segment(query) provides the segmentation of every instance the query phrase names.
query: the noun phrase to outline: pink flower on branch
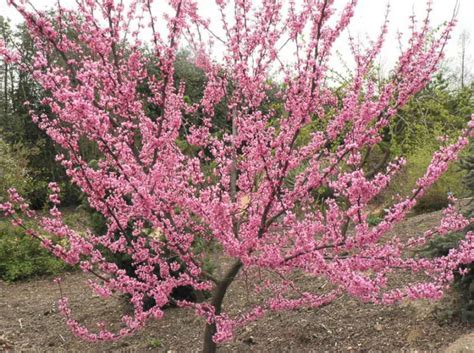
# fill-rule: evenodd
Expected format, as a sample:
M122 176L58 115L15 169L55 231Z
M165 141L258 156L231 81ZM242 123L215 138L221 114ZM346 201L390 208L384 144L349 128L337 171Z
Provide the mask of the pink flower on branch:
M91 341L115 339L139 329L149 319L163 317L163 308L171 302L180 307L191 307L206 320L205 351L214 352L216 343L232 339L235 330L269 311L325 306L346 293L367 302L390 304L404 299L439 298L458 266L473 260L472 234L446 257L434 260L407 258L405 250L424 244L429 238L462 228L469 223L450 206L439 227L409 241L386 237L395 224L403 220L419 199L458 156L472 133L473 121L455 144L441 148L411 194L388 209L380 225L369 226L370 202L385 189L404 163L403 159L392 160L385 170L367 171L364 153L381 142L381 133L401 107L427 84L437 69L455 21L449 21L434 37L430 32L429 11L420 28L413 27L411 37L388 81L380 87L374 84L370 72L387 36L388 16L371 47L363 51L351 41L356 67L350 81L337 93L328 83L334 44L349 25L358 1L351 0L338 12L332 0L303 0L300 6L278 0L255 2L249 0L215 1L221 19L206 19L195 0L169 0L169 12L159 17L152 0L133 0L126 5L112 0L78 2L78 11L60 7L54 15L47 15L17 0L12 3L24 18L36 50L32 63L20 65L46 92L42 103L50 108L51 114L32 114L33 119L64 151L57 157L73 183L82 190L91 206L105 218L107 230L101 235L73 230L62 221L58 185L50 183L50 216L37 216L13 189L9 202L0 205L1 212L14 218L21 212L37 221L42 231L27 231L56 256L96 276L97 281L88 283L93 291L105 298L115 293L127 294L134 309L134 316L123 316L124 329L114 333L106 331L102 323L95 332L75 320L65 297L59 305L75 335ZM207 77L200 100L189 102L185 82L175 82L174 67L178 50L186 43L192 48L196 65ZM251 289L260 300L236 318L224 312L223 301L227 290L242 273L251 277L263 273L264 278L252 281ZM426 273L430 280L393 289L388 274L401 270ZM173 289L184 286L214 293L207 304L173 299ZM228 265L220 279L205 271L205 249ZM97 146L101 158L93 165L82 155L80 142L85 140ZM134 274L129 273L105 256L108 252L131 256ZM328 282L327 287L301 288L294 274L299 273ZM11 63L22 60L0 42L0 56ZM140 33L146 25L152 32L148 53L144 49ZM213 57L208 42L219 42L223 47L222 60ZM227 126L219 131L216 124L218 109L222 109ZM281 81L269 82L273 70L279 70ZM144 300L152 297L155 306L145 311ZM295 54L285 62L284 50ZM196 153L182 148L184 140ZM17 217L16 225L27 228ZM50 235L63 240L57 244Z

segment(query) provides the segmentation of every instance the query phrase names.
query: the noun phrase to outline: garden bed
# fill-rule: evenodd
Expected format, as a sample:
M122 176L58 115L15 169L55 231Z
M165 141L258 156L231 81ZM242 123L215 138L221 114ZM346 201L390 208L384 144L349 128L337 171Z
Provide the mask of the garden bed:
M460 337L472 331L473 326L459 321L449 312L457 298L455 293L450 293L440 302L421 301L392 306L375 306L344 297L329 306L320 309L273 313L241 330L234 341L221 347L221 351L350 351L401 351L413 350L422 351L443 349ZM180 309L167 308L164 320L151 322L142 330L135 335L116 342L101 344L84 342L74 337L66 327L64 318L58 313L56 303L60 295L58 286L49 278L11 284L0 282L0 350L75 351L93 352L116 351L170 351L186 352L200 350L203 330L203 321L191 312ZM92 296L84 283L87 276L81 273L65 273L62 286L63 290L70 299L74 315L81 321L92 324L97 321L117 322L127 306L124 300L120 298L105 300ZM436 224L440 216L440 211L410 218L393 230L398 234L412 236ZM235 312L238 308L245 307L248 297L244 281L240 278L232 286L226 301L228 309ZM396 282L409 279L401 277Z

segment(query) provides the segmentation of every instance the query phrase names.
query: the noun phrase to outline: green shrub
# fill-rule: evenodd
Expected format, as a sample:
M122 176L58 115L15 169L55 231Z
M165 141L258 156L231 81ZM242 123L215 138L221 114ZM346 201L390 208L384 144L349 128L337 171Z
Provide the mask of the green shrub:
M24 233L22 229L14 227L5 221L0 222L0 279L7 281L15 281L28 278L35 276L50 275L55 275L72 268L56 258L41 246L38 240L32 238Z
M464 184L468 191L468 196L474 197L474 139L471 139L471 144L469 150L461 161L461 167L465 172L463 180ZM471 199L466 207L468 207L467 212L471 217L474 216L474 199ZM472 223L468 229L469 230L474 231L474 226Z
M469 322L474 322L474 262L463 266L459 269L468 269L467 275L461 276L458 271L455 271L455 287L461 295L461 300L458 307L454 308L454 312L460 313L463 320ZM452 248L456 248L461 240L464 239L466 232L474 230L473 224L469 224L462 232L453 233L443 237L439 237L431 241L420 253L421 256L434 257L446 256ZM474 192L474 148L472 144L470 150L462 157L460 165L465 172L463 179L467 195L473 196ZM474 202L471 200L465 213L466 217L471 218L474 214ZM459 183L459 179L455 181Z
M0 201L8 199L7 190L10 188L16 188L21 193L28 192L33 181L28 173L27 166L27 152L25 148L20 145L12 146L8 144L2 139L0 137Z
M427 191L418 201L414 209L416 213L422 213L440 210L448 206L449 203L448 198L450 194L454 194L458 198L462 198L466 196L466 189L461 181L464 174L459 168L459 164L456 162L450 166L447 172L432 186Z
M420 198L414 208L414 211L418 214L427 213L444 209L449 205L448 196L448 192L444 189L444 185L438 186L439 184L430 189L422 198Z
M458 163L453 163L445 174L433 185L429 188L426 192L418 201L414 209L417 214L435 211L445 208L448 204L448 197L451 193L459 198L466 197L467 191L462 182L463 176L465 172L461 171ZM415 150L411 154L406 157L408 163L397 176L392 183L387 191L387 196L393 196L398 194L405 195L410 195L412 191L416 186L416 181L424 175L434 152L439 149L438 144L435 142L420 144L421 147ZM430 139L435 141L434 136ZM388 201L390 197L385 197Z
M382 216L378 214L369 214L367 218L367 223L371 226L375 226L379 224L383 219L383 216Z
M463 321L474 322L474 262L459 268L460 269L468 269L467 275L461 276L458 270L454 272L455 279L454 284L454 288L460 293L461 299L457 305L459 306L452 309L453 313L460 315ZM457 247L459 243L465 237L465 232L455 232L442 237L438 237L429 242L427 246L422 250L420 251L420 255L426 257L439 257L448 255L450 250Z
M32 170L29 166L29 158L33 158L38 153L37 149L28 149L20 143L13 145L7 143L0 136L0 202L8 199L7 190L10 188L15 188L23 196L27 199L32 209L38 210L43 208L47 202L48 198L48 186L49 180L42 176L36 171ZM69 182L64 181L60 182L61 190L61 206L67 206L79 204L80 190Z
M457 247L460 241L464 238L464 234L459 232L455 232L441 237L437 237L430 241L426 247L420 251L420 254L425 257L428 257L432 258L444 256L448 255L450 249Z
M28 201L32 209L37 210L43 209L47 201L48 195L48 182L40 179L34 179L28 184L28 188L25 194Z
M440 179L426 191L423 197L419 199L414 209L418 213L430 212L442 209L448 206L448 197L451 193L460 198L466 196L466 188L462 182L462 178L465 173L459 169L459 163L456 162L451 165L446 173L442 175ZM421 149L416 152L409 161L409 167L411 171L408 182L414 184L418 178L424 174L431 160L432 153L439 148L437 147Z
M25 191L21 194L26 196L31 208L35 210L39 210L48 207L48 199L49 191L48 186L49 182L43 179L34 177L36 178L30 178ZM76 206L80 204L81 192L76 186L66 181L60 181L59 185L61 189L60 197L61 201L61 207Z

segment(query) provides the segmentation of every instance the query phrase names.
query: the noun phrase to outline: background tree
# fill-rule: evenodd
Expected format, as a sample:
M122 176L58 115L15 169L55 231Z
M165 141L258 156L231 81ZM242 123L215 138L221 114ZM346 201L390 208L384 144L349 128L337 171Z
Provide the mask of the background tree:
M411 189L413 182L422 175L431 158L432 153L438 149L443 142L439 140L438 136L446 136L454 139L469 119L474 109L474 86L470 85L460 88L448 78L448 74L440 71L427 86L410 100L403 109L401 109L385 133L386 148L390 151L391 155L403 155L407 160L407 164L397 180L393 183L390 191L393 195L400 191L407 192ZM447 206L449 202L448 196L453 193L462 197L466 196L466 190L461 182L462 176L459 166L456 162L447 172L419 201L415 208L416 212L423 212L437 210ZM376 162L382 158L377 157L372 163Z
M0 103L2 108L0 112L0 133L4 141L12 146L23 146L28 152L25 156L28 162L27 167L31 178L27 189L24 190L34 209L39 209L44 205L47 199L47 186L49 181L60 182L66 191L63 195L65 205L77 203L78 199L78 190L73 188L68 182L64 169L55 162L55 157L59 150L56 144L31 119L28 109L34 109L38 112L49 113L48 107L41 105L41 99L44 97L42 87L36 83L28 72L19 70L17 66L3 62L3 84L0 88L3 99ZM23 64L30 65L34 54L34 48L32 40L25 26L20 25L18 29L11 29L9 24L4 18L0 16L0 27L1 35L7 45L16 49L21 55ZM30 106L26 107L23 102L29 102Z
M468 49L471 42L470 36L468 32L464 30L461 34L459 38L460 60L460 73L459 75L461 88L464 89L467 82L472 81L472 73L469 69L471 63L472 65L472 58L468 54Z
M15 190L10 190L10 201L1 205L1 209L56 256L97 277L90 287L104 298L115 292L130 295L135 313L123 317L124 327L113 333L100 326L94 333L75 320L65 297L59 304L74 334L89 340L114 339L139 329L149 318L160 318L167 303L192 308L206 320L204 351L215 352L216 343L231 339L236 329L272 310L291 310L303 307L319 308L346 294L374 304L391 304L407 299L440 298L459 265L474 260L472 231L448 255L433 260L407 256L433 238L464 227L471 222L450 205L439 226L407 241L386 233L403 219L429 187L435 183L468 142L474 123L473 118L462 135L435 153L428 168L408 195L402 195L386 212L381 222L373 227L368 221L371 201L384 190L405 161L394 158L385 170L366 175L363 153L381 142L397 111L426 86L437 69L453 26L452 20L435 36L431 36L429 16L416 25L388 81L379 87L372 78L373 64L383 45L387 30L387 21L369 48L352 47L356 65L353 77L336 94L327 83L333 45L349 25L357 3L352 0L338 13L332 0L304 0L299 8L292 2L286 8L281 1L216 1L222 31L215 32L209 21L201 17L194 0L169 0L171 12L158 22L152 0L138 0L127 4L99 0L78 2L78 9L58 8L53 20L23 2L10 1L24 19L35 49L30 65L20 61L21 54L3 42L0 52L7 64L19 63L21 70L28 73L45 93L40 102L50 110L32 114L33 120L60 147L57 158L74 184L87 195L89 205L106 218L106 233L78 232L62 222L58 184L50 183L50 215L38 216ZM175 81L179 43L187 39L196 65L205 75L205 86L196 103L186 96L186 83ZM253 299L248 308L235 315L223 311L224 296L236 277L243 274L251 278ZM183 286L212 291L211 300L201 303L172 299L173 289ZM131 256L135 267L134 276L107 259L104 250ZM391 280L398 271L422 272L427 276L400 289ZM214 275L205 271L203 249L214 249L222 269ZM330 282L326 287L301 288L293 276L294 272ZM99 150L99 159L92 165L80 147L87 140ZM144 53L141 35L146 24L152 30L151 56ZM223 59L219 62L210 52L209 39L223 44ZM217 131L218 108L222 106L227 128ZM282 83L273 86L268 78L277 69ZM154 298L154 307L144 308L144 299ZM196 152L188 153L182 145L183 138ZM22 215L32 219L42 230L35 230ZM309 136L302 140L300 134L311 124ZM321 203L320 190L332 189ZM65 241L52 241L50 233Z

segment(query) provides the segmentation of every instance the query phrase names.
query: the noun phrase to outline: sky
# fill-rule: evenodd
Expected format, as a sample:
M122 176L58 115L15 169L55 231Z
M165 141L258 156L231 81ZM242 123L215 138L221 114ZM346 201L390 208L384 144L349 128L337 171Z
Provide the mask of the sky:
M421 19L425 15L426 0L359 0L355 16L349 28L352 36L358 38L363 42L369 38L375 38L383 21L387 3L390 2L390 32L379 60L382 70L389 70L394 63L399 54L399 47L397 37L397 31L408 32L409 16L413 13ZM474 0L459 0L459 11L457 15L458 24L454 32L451 40L446 50L446 54L448 66L454 69L460 64L460 36L464 31L470 38L467 49L468 65L474 68ZM433 6L432 21L433 25L441 24L451 18L457 0L433 0ZM15 23L20 22L21 18L12 7L7 5L7 0L0 0L0 15L10 18ZM211 6L212 0L198 0L200 13L210 18L218 17L215 8ZM35 7L43 9L57 2L50 0L31 0ZM341 53L340 57L344 58L349 50L340 42L335 48ZM337 8L341 8L348 0L335 0ZM72 0L61 0L62 4L67 6L75 2Z
M391 65L399 52L396 36L396 31L398 30L407 32L409 22L408 18L413 12L421 19L425 12L426 6L426 0L390 0L390 35L387 39L383 52L381 60L382 64ZM467 52L471 57L470 63L472 68L474 63L473 59L474 55L474 0L460 0L457 18L458 23L446 50L447 60L451 61L451 65L458 65L460 54L460 35L464 32L468 34L471 38ZM385 7L387 2L383 0L360 0L355 17L351 24L351 32L363 36L377 31L383 18ZM441 24L451 18L454 8L456 4L456 0L433 0L433 6L432 21L433 25Z

